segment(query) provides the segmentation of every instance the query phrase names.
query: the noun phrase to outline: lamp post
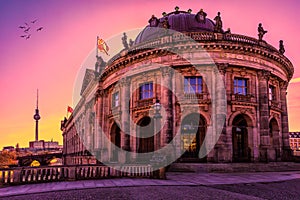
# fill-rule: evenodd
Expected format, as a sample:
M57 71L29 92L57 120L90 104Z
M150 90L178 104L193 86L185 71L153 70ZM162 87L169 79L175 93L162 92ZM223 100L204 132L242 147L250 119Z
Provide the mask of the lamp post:
M161 123L161 119L162 117L160 111L161 113L161 106L160 102L158 98L156 98L156 101L154 105L153 104L154 114L154 122L155 144L154 143L155 147L155 150L158 150L160 147L160 135Z

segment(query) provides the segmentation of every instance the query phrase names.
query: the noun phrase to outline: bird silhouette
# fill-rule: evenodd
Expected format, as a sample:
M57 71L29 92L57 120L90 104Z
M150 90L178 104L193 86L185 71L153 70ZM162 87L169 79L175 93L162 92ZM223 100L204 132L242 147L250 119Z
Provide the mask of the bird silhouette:
M36 19L32 21L30 22L34 24L34 23L39 19Z
M31 34L29 34L26 38L26 40L30 38Z
M29 26L28 23L25 22L25 25L28 26Z
M29 27L23 31L26 33L28 33L28 32L30 29L30 27Z
M28 35L22 35L20 37L24 38Z
M19 26L19 28L23 29L27 27L24 26Z
M40 31L44 28L42 27L41 27L36 30L36 31Z

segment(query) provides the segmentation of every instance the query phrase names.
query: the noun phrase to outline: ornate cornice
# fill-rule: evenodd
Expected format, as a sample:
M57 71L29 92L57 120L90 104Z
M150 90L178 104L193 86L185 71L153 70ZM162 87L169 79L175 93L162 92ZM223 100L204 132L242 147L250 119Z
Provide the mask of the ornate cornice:
M154 40L137 45L129 49L127 54L122 56L119 54L112 58L109 62L101 78L104 79L109 75L119 70L124 68L128 65L137 63L145 59L150 59L153 57L159 57L165 55L175 54L171 52L178 51L193 51L202 49L208 51L217 50L221 50L240 53L243 52L243 54L251 54L255 56L260 55L258 56L263 57L267 60L271 60L274 61L284 68L290 81L294 72L294 69L291 62L275 48L270 45L266 43L262 45L257 39L245 36L234 34L224 34L222 40L218 40L213 33L204 32L202 33L187 33L185 34L198 42L186 44L186 41L180 44L180 40L184 40L184 38L174 35L171 43L165 42L163 43L159 40ZM161 47L161 49L156 49L157 47Z

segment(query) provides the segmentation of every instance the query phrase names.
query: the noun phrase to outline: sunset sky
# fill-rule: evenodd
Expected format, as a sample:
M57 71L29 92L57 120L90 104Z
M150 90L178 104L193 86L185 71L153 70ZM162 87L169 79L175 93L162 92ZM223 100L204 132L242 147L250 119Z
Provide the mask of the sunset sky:
M232 33L242 34L257 38L257 27L260 21L268 32L263 39L278 49L278 40L284 40L286 55L293 63L295 70L293 79L289 86L288 93L289 127L291 131L300 131L300 125L298 115L300 111L300 60L299 53L300 41L299 36L300 30L299 13L300 1L296 0L277 1L265 0L223 0L204 0L200 1L192 0L179 1L143 0L118 1L108 0L51 0L47 1L33 0L0 0L0 92L1 96L0 103L0 150L4 146L20 144L21 147L27 147L29 141L34 140L34 122L33 118L36 100L36 88L40 91L39 105L41 118L40 122L40 139L49 140L53 139L62 143L62 137L60 129L60 121L66 114L67 106L72 105L73 87L78 71L91 51L94 49L97 35L106 40L117 34L146 26L152 14L161 17L162 12L173 12L175 6L179 6L181 11L191 8L195 14L202 8L208 14L208 18L213 19L220 10L223 23L223 29L231 28ZM35 19L39 19L32 25L31 36L28 40L20 37L24 32L18 27ZM37 32L36 28L44 27L42 31Z

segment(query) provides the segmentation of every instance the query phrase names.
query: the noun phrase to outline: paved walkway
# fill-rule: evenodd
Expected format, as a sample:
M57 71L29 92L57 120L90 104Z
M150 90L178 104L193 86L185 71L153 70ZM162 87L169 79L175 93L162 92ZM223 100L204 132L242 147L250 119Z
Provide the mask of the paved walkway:
M24 194L43 193L41 192L60 191L77 189L96 188L122 187L143 186L207 186L223 184L253 183L262 182L273 182L290 180L295 179L300 179L300 171L294 171L292 172L267 172L245 173L193 173L171 172L167 172L167 180L146 179L130 178L107 179L95 180L74 181L58 182L13 186L2 188L0 188L0 197L10 196Z

